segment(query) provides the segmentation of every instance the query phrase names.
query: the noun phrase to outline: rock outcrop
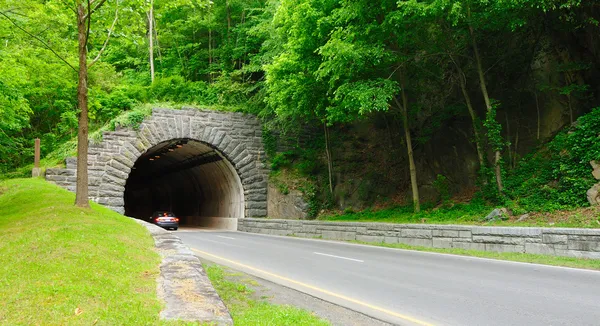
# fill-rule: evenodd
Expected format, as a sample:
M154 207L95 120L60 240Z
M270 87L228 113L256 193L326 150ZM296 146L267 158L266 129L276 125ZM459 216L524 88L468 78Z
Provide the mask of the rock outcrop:
M597 183L593 186L587 191L587 197L588 201L592 206L596 206L600 205L600 182L598 183ZM596 161L590 161L590 165L591 165L593 169L592 174L597 180L600 180L600 162Z

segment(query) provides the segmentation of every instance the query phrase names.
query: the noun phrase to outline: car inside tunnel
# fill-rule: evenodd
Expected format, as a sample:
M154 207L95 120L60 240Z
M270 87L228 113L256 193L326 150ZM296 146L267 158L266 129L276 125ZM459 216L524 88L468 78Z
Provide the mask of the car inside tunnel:
M151 148L139 157L132 168L126 183L124 196L125 208L125 215L148 221L154 211L171 211L179 218L181 226L195 226L223 228L234 218L244 218L244 192L239 176L230 162L214 148L202 142L186 139L175 139L158 144Z

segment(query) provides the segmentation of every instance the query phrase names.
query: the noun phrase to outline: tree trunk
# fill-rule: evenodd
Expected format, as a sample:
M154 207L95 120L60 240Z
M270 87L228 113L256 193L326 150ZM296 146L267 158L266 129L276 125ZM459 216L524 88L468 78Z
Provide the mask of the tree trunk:
M513 169L516 168L517 163L518 159L518 156L517 151L518 153L519 135L520 124L521 123L517 124L517 128L515 137L514 152L513 158L514 156L513 163Z
M496 151L495 154L495 163L494 170L497 184L499 192L501 192L503 191L503 187L501 175L501 168L499 163L501 159L501 156L500 151Z
M231 21L231 10L229 1L226 1L226 10L227 28L227 43L229 46L230 39Z
M212 83L212 34L211 17L210 4L209 2L208 19L209 26L208 35L209 37L208 46L209 66L208 68L209 78L209 83Z
M480 128L478 123L476 114L473 108L471 100L466 88L466 81L461 71L458 72L461 74L460 78L461 82L460 83L462 93L466 103L467 108L469 112L472 122L477 152L479 163L481 168L485 167L485 161L483 147L481 141L480 132Z
M479 78L481 90L483 95L487 111L490 112L492 108L485 80L481 61L478 50L477 43L475 38L474 31L471 25L469 25L469 30L470 34ZM503 192L503 187L500 164L501 156L500 150L496 147L495 152L494 168L498 191L501 193ZM470 8L468 8L468 14L470 19Z
M243 51L245 52L240 56L238 67L242 72L242 80L246 81L245 80L245 77L244 70L240 68L247 62L247 51ZM246 18L246 10L242 11L241 24L245 24ZM244 41L244 49L247 45L248 41L248 36L246 33ZM236 46L237 48L237 43Z
M541 139L540 138L540 123L541 125L540 118L540 110L538 98L537 91L534 91L534 96L536 105L537 115L537 140Z
M333 183L332 170L333 168L331 151L330 146L329 133L329 129L325 120L324 125L325 141L326 149L326 153L328 169L329 189L331 194L333 194Z
M160 62L162 62L162 55L159 40L157 29L157 25L155 17L153 17L153 21L154 37L154 43L155 51L158 56L159 63Z
M407 151L409 162L409 167L411 182L411 187L413 200L414 210L416 213L420 212L420 202L417 178L416 166L414 160L413 149L408 120L408 104L407 97L405 91L404 81L402 77L401 88L402 104L399 103L395 96L394 99L401 112L403 120L403 127L404 127Z
M150 3L150 9L148 14L149 30L148 34L149 36L149 58L151 78L151 82L153 83L155 78L154 57L154 30L153 23L154 25L153 6L153 0L151 0Z
M568 106L569 112L570 122L571 126L574 122L573 113L571 98L571 95L569 94L566 95L567 99Z
M88 75L87 68L87 35L86 12L84 4L79 2L77 9L78 40L79 60L79 75L77 93L77 98L79 110L78 132L77 155L76 199L75 204L80 207L89 207L88 194L88 171L87 169L88 163L88 98L87 79Z
M513 162L512 149L511 150L510 135L510 124L508 114L509 113L505 112L506 126L507 143L506 144L508 152L509 157L508 161L508 165L509 167L512 166Z

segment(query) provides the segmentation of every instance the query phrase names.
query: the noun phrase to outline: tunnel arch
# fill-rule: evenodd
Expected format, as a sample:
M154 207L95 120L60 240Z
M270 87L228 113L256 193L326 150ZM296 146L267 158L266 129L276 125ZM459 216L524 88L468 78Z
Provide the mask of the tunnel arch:
M91 199L120 213L126 213L126 187L130 178L142 180L153 179L156 173L167 173L161 177L171 179L171 185L155 192L155 196L180 197L186 190L174 191L176 183L185 184L183 188L201 195L200 202L204 204L205 211L198 211L202 215L225 219L234 219L248 217L263 217L267 215L267 175L264 161L264 148L262 142L262 128L257 118L251 115L231 112L219 112L189 108L180 110L164 109L153 109L152 115L144 120L137 130L122 128L112 132L104 132L102 143L90 144L88 152L89 193ZM170 167L181 170L169 174L161 168L168 169L166 164L156 170L146 170L146 174L141 176L137 171L141 166L139 162L148 162L150 156L165 150L179 143L183 143L182 148L190 148L186 155L171 158L171 163L182 165L184 160L199 161L186 164L197 164L188 171L181 166ZM75 180L68 179L63 180L61 176L72 172L75 159L68 160L65 171L51 171L51 179L67 189L74 190ZM219 206L215 202L224 198L227 205Z
M170 211L180 218L182 225L215 226L221 225L224 219L233 218L243 218L245 214L244 193L240 177L231 162L217 149L205 143L196 140L184 139L174 139L160 143L150 148L136 160L126 181L124 195L124 205L125 215L142 219L151 216L154 211Z

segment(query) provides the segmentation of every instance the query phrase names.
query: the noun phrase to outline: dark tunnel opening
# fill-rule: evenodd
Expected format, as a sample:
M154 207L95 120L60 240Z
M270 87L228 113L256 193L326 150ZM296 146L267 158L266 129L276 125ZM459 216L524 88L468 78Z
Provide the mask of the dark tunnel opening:
M175 139L158 144L151 148L137 159L126 182L124 198L125 204L125 215L148 221L154 211L170 211L180 218L180 226L197 226L223 228L231 228L231 224L235 219L244 217L244 192L239 176L231 164L225 157L212 147L202 142L186 139Z

